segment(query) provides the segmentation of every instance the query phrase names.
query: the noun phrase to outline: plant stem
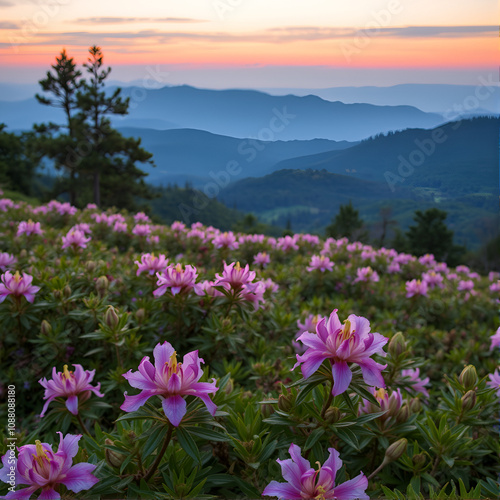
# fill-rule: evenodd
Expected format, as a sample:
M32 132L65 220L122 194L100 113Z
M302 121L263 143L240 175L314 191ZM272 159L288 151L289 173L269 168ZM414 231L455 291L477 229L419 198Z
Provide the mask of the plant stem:
M90 437L91 437L91 435L87 429L79 413L78 412L76 416L81 428L82 428L83 432Z
M322 410L321 414L321 418L324 419L327 410L330 406L332 402L333 398L333 394L332 394L334 382L332 380L331 387L329 392L329 396Z
M370 480L380 472L385 466L388 462L385 460L384 460L375 471L373 471L367 479Z
M144 481L148 482L153 475L162 459L164 454L166 451L171 439L173 430L173 426L169 423L169 427L165 441L154 462L144 477Z

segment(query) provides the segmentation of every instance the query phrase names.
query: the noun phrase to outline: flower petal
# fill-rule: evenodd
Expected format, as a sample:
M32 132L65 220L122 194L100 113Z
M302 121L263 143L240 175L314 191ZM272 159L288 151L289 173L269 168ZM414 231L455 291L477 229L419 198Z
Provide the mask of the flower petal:
M365 475L362 473L356 477L334 488L334 495L336 499L341 500L353 500L357 499L362 500L369 500L369 496L365 492L368 486L368 480Z
M184 398L178 395L168 397L163 400L162 404L165 414L173 426L177 427L179 425L186 412L186 402Z
M385 388L385 383L383 378L380 372L388 366L386 365L382 365L369 358L362 360L357 362L361 368L362 372L363 378L366 384L374 387Z
M67 399L66 404L68 411L74 415L78 415L78 398L76 395L72 395Z
M280 498L278 499L295 500L301 500L302 498L300 491L295 488L291 485L287 483L279 483L276 481L272 481L264 490L262 494L264 496L272 496Z
M334 384L332 391L332 395L336 396L346 391L352 379L352 373L346 361L341 361L339 362L335 362L332 367L332 372Z
M73 466L67 471L66 476L61 482L63 484L69 489L74 492L77 493L83 490L87 490L91 488L100 480L90 473L97 467L95 465L88 463L78 463Z
M145 390L138 395L128 396L126 392L124 395L126 399L119 409L126 412L131 412L135 411L140 407L145 404L148 399L154 395L153 391Z

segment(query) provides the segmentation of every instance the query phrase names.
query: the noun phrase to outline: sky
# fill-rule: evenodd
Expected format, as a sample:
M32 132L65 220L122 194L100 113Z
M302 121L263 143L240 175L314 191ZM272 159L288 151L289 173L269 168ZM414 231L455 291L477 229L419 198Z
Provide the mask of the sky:
M326 0L4 0L0 0L0 82L34 83L43 76L63 47L79 63L85 62L88 46L99 45L105 54L105 63L113 67L113 79L124 81L136 80L153 84L189 84L214 88L245 87L321 87L375 85L386 86L401 83L453 83L474 84L481 75L498 71L498 0Z

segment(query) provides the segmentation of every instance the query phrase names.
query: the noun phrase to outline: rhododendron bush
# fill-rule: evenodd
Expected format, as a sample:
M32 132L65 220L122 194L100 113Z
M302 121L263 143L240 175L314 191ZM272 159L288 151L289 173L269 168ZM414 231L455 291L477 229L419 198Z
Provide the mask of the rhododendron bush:
M281 498L285 499L446 498L490 498L499 496L500 452L499 428L500 406L500 282L498 273L481 276L464 266L451 269L430 255L419 257L349 241L301 234L280 238L224 232L198 224L155 225L145 214L102 212L92 205L81 211L57 200L36 208L2 198L0 202L0 393L3 404L0 408L1 494L8 499L103 498Z

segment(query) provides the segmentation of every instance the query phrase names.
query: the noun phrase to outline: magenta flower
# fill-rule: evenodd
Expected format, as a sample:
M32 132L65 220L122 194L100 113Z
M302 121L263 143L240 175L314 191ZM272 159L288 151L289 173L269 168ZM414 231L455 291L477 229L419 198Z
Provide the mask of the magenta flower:
M241 291L241 298L246 301L253 303L255 310L258 310L261 304L265 302L265 300L263 296L266 290L264 282L259 281L254 283L248 283L242 286Z
M427 254L423 256L422 256L418 259L420 263L429 267L431 267L435 265L436 263L435 258L433 254Z
M334 262L330 261L329 257L323 255L319 256L313 255L310 262L309 266L306 271L311 272L315 270L320 270L321 272L328 271L333 271Z
M143 212L140 212L134 215L134 220L136 223L139 222L146 222L146 223L150 221L149 217Z
M491 336L491 342L490 351L491 351L496 347L500 347L500 327L499 327L496 332L496 333Z
M428 287L427 282L414 279L405 283L406 290L407 292L406 297L409 298L418 295L427 296L428 291Z
M297 362L293 369L302 364L301 368L302 374L306 379L316 372L325 359L329 359L331 366L334 385L331 393L336 396L346 391L352 379L352 374L348 363L356 363L361 367L363 378L367 385L384 388L385 384L381 371L387 367L374 361L371 356L375 354L386 355L382 347L388 342L387 338L378 333L371 333L369 321L365 318L353 315L352 314L341 324L335 309L327 320L323 317L316 326L316 334L305 332L297 339L308 347L307 351L301 356L296 354Z
M397 273L401 272L401 268L399 263L394 261L390 263L387 269L387 272L391 274Z
M55 207L58 213L58 214L63 215L67 214L69 215L73 215L77 212L77 208L73 206L68 202L64 202L66 203L61 203L59 204Z
M444 280L443 276L441 274L437 273L434 271L430 271L426 273L423 273L422 277L422 281L426 283L430 289L434 289L436 287L440 288L444 288L443 280Z
M0 269L1 271L5 271L10 268L16 263L17 263L17 258L14 256L10 254L6 253L0 253Z
M212 383L198 381L203 374L200 364L205 362L198 355L198 351L193 351L185 355L182 363L178 363L176 352L169 342L165 342L162 344L158 343L154 350L155 365L151 363L148 356L143 358L136 373L130 370L122 376L127 379L132 387L142 390L140 394L133 396L129 396L125 392L125 401L120 408L126 412L134 412L153 396L160 396L165 414L172 425L177 427L186 413L186 401L182 396L191 395L200 398L205 404L209 412L214 415L217 408L208 395L217 392L216 380L212 378Z
M368 401L363 399L362 405L360 409L362 413L371 414L369 413L386 412L384 415L380 416L380 420L385 421L394 416L399 412L403 403L403 400L401 392L399 388L395 391L389 392L382 388L376 390L372 387L370 391L378 402L380 407L374 405Z
M259 252L258 254L254 256L254 264L259 265L260 265L265 268L270 262L270 256L265 252Z
M286 236L278 239L276 247L284 252L286 252L290 250L298 250L298 246L295 240L295 239L288 235Z
M194 292L199 296L203 296L207 295L211 297L218 297L223 296L223 293L214 288L214 281L204 281L194 285Z
M33 303L35 294L40 290L40 287L31 285L33 277L23 272L22 278L18 270L13 276L10 271L6 271L1 277L0 290L0 304L4 301L8 295L12 295L14 297L19 297L24 296L28 302Z
M141 261L135 261L134 263L139 266L136 275L139 276L143 271L147 271L151 276L157 272L164 271L168 266L168 259L162 254L155 256L154 254L146 253L141 256Z
M126 222L123 222L117 221L114 223L113 230L114 232L119 233L125 233L128 231L128 227Z
M62 498L57 490L60 483L75 493L92 488L99 480L92 473L97 466L83 462L73 465L73 459L78 452L78 442L82 436L68 434L63 438L62 432L57 432L60 436L60 441L57 452L53 452L52 445L35 440L35 445L30 444L22 446L18 449L19 454L15 463L15 485L25 485L29 487L10 492L3 498L7 499L28 500L34 492L41 488L43 490L37 498L44 500L56 500ZM0 471L0 480L10 484L11 480L9 473L12 466L9 453L2 457L3 467Z
M212 241L216 249L227 248L233 250L238 248L239 244L236 239L236 238L232 232L226 232L218 234Z
M1 200L0 198L0 210L4 212L7 212L9 209L10 208L14 207L14 202L10 199L6 198L2 198Z
M71 246L75 250L78 248L86 248L88 242L92 239L89 237L85 237L85 233L83 231L76 229L71 229L67 235L62 237L63 244L61 249L65 249Z
M74 364L75 372L68 370L68 366L64 365L63 372L56 372L56 368L53 366L52 375L52 379L48 380L45 378L38 381L45 389L44 399L46 400L40 417L44 416L49 404L57 397L67 398L66 405L68 411L74 415L78 415L78 409L79 395L81 403L85 401L90 397L90 391L99 397L105 396L100 391L100 383L95 387L89 384L94 379L95 371L84 370L80 364Z
M493 292L499 292L500 290L500 280L496 281L498 282L493 283L489 286L489 290Z
M500 375L498 367L493 374L489 374L490 381L488 383L487 381L487 386L491 387L492 388L497 389L497 395L500 399Z
M424 378L420 378L420 371L419 367L414 369L406 369L402 370L402 377L409 377L410 379L409 383L414 391L422 393L425 397L429 398L429 394L425 386L429 384L429 377Z
M28 236L35 235L42 235L43 233L40 222L34 222L30 219L28 222L24 221L20 222L18 226L17 235L18 236L25 234Z
M256 275L255 271L250 271L248 263L244 268L241 268L239 262L228 265L224 262L224 269L222 275L216 274L216 278L215 285L227 285L236 291L240 290L243 286L249 284L255 279Z
M149 224L135 224L137 225L133 228L132 233L137 236L142 237L148 236L151 232L151 228L150 228Z
M365 492L368 486L368 480L362 472L356 477L337 486L335 484L336 474L342 466L338 451L333 448L329 448L329 457L322 466L317 462L319 469L315 470L310 466L310 462L301 456L301 448L292 443L289 449L290 459L277 461L281 467L283 478L288 482L282 483L273 480L263 491L262 496L272 496L288 500L331 500L352 500L356 499L369 500L369 496Z
M167 289L170 288L172 295L175 295L182 291L190 291L194 286L197 276L196 268L190 265L185 265L184 270L181 264L174 265L171 263L163 273L156 273L158 278L157 285L160 287L152 293L157 297L164 295Z
M357 276L353 283L362 282L377 282L379 281L379 277L377 272L373 270L369 265L368 267L358 268L357 271Z
M457 287L457 290L461 291L465 291L468 292L473 290L474 286L474 282L471 280L460 280Z
M86 234L91 234L92 232L92 231L89 224L87 223L78 223L71 228L71 230L79 230Z

